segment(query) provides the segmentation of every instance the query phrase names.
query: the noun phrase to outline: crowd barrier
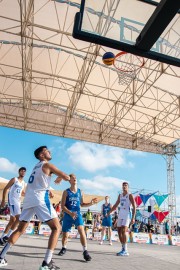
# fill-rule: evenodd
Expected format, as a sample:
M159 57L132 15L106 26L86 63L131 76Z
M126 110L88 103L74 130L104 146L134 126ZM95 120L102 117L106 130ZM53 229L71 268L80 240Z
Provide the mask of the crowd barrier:
M128 242L141 244L141 243L146 244L167 245L180 246L180 235L175 236L159 234L145 233L136 233L130 232L132 233L128 233ZM51 232L51 231L50 227L46 224L42 223L44 224L39 223L38 229L36 228L35 223L35 222L39 222L36 220L32 220L26 230L25 234L32 235L36 233L37 234L45 236L49 236ZM90 225L85 225L85 229L87 237L87 239L91 240L100 241L101 239L101 232L92 232L92 226ZM5 219L0 219L0 232L4 231L5 228L8 222L8 218L3 216L3 217ZM69 234L69 238L80 238L80 236L77 229L73 228L72 228ZM116 231L112 231L112 235L111 239L115 242L119 242L118 232ZM107 236L106 238L106 235L104 240L106 240ZM1 215L0 218L2 218L2 217Z

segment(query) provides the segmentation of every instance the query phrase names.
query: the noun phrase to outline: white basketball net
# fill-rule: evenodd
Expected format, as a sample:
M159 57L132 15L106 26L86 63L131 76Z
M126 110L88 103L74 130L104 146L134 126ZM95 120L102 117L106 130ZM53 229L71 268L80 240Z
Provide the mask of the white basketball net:
M125 72L118 70L117 74L119 79L119 81L118 81L120 85L127 85L131 83L135 78L136 77L136 73L134 72Z
M136 77L136 72L139 68L143 66L144 62L143 58L129 53L122 52L122 55L120 52L119 56L117 55L114 61L114 65L117 70L117 74L119 79L119 84L123 85L127 85L131 83Z

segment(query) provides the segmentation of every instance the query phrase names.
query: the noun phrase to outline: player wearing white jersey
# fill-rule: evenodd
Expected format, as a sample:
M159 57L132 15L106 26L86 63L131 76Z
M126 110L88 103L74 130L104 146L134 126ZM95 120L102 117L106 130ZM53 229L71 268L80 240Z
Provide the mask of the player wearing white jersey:
M3 191L3 194L1 203L0 208L3 208L5 205L5 200L7 192L9 189L8 198L8 203L10 210L10 220L1 236L0 241L0 245L4 245L7 241L9 237L12 233L17 227L19 223L19 218L21 211L21 198L25 193L25 183L23 178L24 178L26 172L26 168L25 167L21 167L18 172L19 172L19 176L17 177L12 178L5 187Z
M136 206L135 201L133 195L128 193L129 189L129 186L127 182L123 182L122 187L123 192L119 195L117 200L116 202L108 213L107 216L109 216L111 212L115 210L118 206L120 203L120 210L119 212L117 224L119 239L122 245L122 250L116 254L118 255L116 256L128 256L129 254L127 250L127 235L126 235L129 225L135 224L133 223L135 222ZM130 221L130 208L131 204L133 208L132 211L132 216Z
M46 252L45 257L42 264L38 270L51 270L60 269L52 262L52 255L57 243L60 231L60 225L59 220L55 211L50 202L49 197L49 193L51 176L53 173L58 176L55 181L56 184L60 183L63 179L69 182L70 176L61 171L55 166L49 163L51 159L51 154L46 146L42 146L37 149L34 152L35 157L40 161L34 168L28 182L26 190L25 198L23 204L23 208L22 212L20 216L20 221L19 225L17 229L10 237L8 241L2 250L0 254L0 267L7 265L7 261L5 259L6 254L10 248L26 230L33 215L36 214L41 221L47 223L51 229L51 234L49 238L48 244L48 248Z

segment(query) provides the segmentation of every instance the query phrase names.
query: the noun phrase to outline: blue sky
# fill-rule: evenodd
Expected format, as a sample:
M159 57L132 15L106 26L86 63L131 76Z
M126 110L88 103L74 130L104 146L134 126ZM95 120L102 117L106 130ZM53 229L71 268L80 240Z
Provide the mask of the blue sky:
M121 189L121 184L124 180L128 181L133 191L144 189L148 191L159 191L162 193L167 193L167 179L166 162L164 158L160 155L135 151L95 144L69 139L47 135L8 128L0 127L0 177L10 179L16 175L19 167L24 166L28 169L25 179L26 183L34 165L38 163L33 154L34 150L41 145L46 145L52 151L52 161L58 168L67 173L72 173L76 174L78 181L78 185L84 192L89 194L110 195L112 204L116 201L118 193ZM175 169L176 189L178 212L180 214L180 155L175 160ZM53 189L63 190L69 187L69 183L65 182L57 186L52 183Z

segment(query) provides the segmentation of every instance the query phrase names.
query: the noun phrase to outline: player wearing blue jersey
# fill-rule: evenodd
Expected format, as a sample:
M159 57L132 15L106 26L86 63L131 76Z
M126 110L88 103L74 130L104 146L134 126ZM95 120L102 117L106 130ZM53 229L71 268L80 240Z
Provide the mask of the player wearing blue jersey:
M8 198L8 203L10 210L10 219L4 231L1 236L0 241L0 245L4 245L8 240L8 239L12 233L17 227L19 223L19 218L21 211L21 196L24 196L25 192L25 186L24 177L26 172L26 168L25 167L21 167L18 172L19 172L19 176L17 177L12 178L5 187L3 191L3 194L1 203L0 208L3 208L5 204L5 200L7 192L9 189Z
M64 212L62 231L63 232L62 243L62 248L58 255L63 256L66 252L66 248L68 237L69 231L71 230L72 224L76 226L80 235L80 239L83 249L83 256L86 261L90 261L92 259L91 258L87 250L87 243L82 216L80 212L80 207L88 207L92 205L97 202L97 198L92 199L90 203L85 203L84 200L84 196L81 190L77 188L77 180L75 175L71 173L70 178L70 188L64 191L62 197L61 205Z
M23 209L19 219L20 221L19 225L17 229L10 237L8 241L2 250L0 254L0 267L3 267L7 265L7 262L5 258L6 254L10 248L26 230L33 215L36 214L39 220L48 224L51 229L51 234L49 238L48 244L48 248L41 266L40 266L39 270L52 270L59 269L52 260L52 255L57 243L60 231L60 224L56 212L51 204L49 199L51 175L54 174L58 176L55 181L56 184L60 183L63 179L69 181L70 177L59 169L49 162L51 159L51 154L46 146L42 146L37 149L34 152L35 157L40 161L36 164L29 178L26 190L25 198L23 204Z
M112 206L109 201L109 196L105 196L105 202L102 206L102 208L101 213L103 218L102 220L102 224L101 239L100 243L102 246L103 242L104 236L106 230L106 226L108 229L108 234L109 240L109 244L112 245L111 235L112 231L112 217L110 214L108 217L106 216L109 211L111 210Z

